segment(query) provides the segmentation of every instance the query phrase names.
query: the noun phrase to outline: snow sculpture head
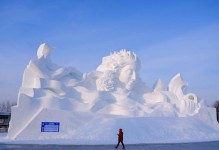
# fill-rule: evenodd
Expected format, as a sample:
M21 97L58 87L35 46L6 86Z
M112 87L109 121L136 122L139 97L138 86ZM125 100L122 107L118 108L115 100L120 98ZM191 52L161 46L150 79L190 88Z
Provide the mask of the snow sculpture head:
M44 43L40 45L37 52L37 58L39 59L43 57L46 58L50 57L50 56L52 49L48 44Z
M138 74L140 67L140 61L136 55L135 53L129 51L123 50L119 51L121 52L115 52L112 54L103 58L102 63L96 70L102 73L102 75L96 80L97 89L101 91L109 91L113 90L117 87L120 86L125 88L126 89L130 90L133 86L139 77L138 78Z

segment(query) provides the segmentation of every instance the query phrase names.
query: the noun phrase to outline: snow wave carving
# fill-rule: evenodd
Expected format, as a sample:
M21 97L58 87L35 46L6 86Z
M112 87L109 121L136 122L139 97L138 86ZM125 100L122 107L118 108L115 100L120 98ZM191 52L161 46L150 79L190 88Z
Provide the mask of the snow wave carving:
M70 138L75 138L77 131L82 131L84 126L89 126L89 122L100 119L109 118L110 121L120 117L124 118L143 117L141 118L154 117L182 117L198 115L202 107L197 97L194 93L186 93L185 89L187 85L179 73L171 79L168 87L160 80L157 81L151 93L148 88L139 76L140 64L140 60L134 52L123 50L111 54L103 58L101 63L96 70L84 74L72 67L61 67L53 63L50 58L52 49L48 44L43 44L38 48L36 60L31 60L24 71L22 85L19 92L18 101L18 105L12 108L12 115L8 136L13 139L37 138L41 139L48 138L59 138L60 136ZM41 121L55 121L59 120L64 127L60 133L55 136L48 133L41 134L38 129L33 129L33 126L38 128ZM27 136L30 131L35 133Z
M177 74L176 76L172 78L169 84L169 92L177 97L177 100L173 99L175 98L172 99L176 105L182 115L193 115L198 112L198 111L200 108L201 107L199 103L198 104L197 96L193 93L184 94L188 85L188 83L183 80L180 74Z

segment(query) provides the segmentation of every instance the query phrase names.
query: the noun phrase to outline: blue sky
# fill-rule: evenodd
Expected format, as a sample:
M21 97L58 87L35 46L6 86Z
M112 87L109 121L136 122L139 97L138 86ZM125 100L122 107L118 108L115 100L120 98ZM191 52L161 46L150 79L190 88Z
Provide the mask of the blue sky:
M139 57L141 61L141 77L149 87L152 87L158 78L163 80L167 85L172 77L178 73L181 73L183 77L189 84L188 90L197 94L200 98L204 99L209 103L219 99L219 12L219 0L111 0L0 0L0 97L0 101L10 100L11 101L16 101L19 88L21 84L23 71L31 58L36 58L36 51L39 45L44 42L51 45L55 48L51 59L60 66L72 66L83 72L88 72L94 70L101 62L102 57L107 55L113 51L117 51L123 48L135 52Z

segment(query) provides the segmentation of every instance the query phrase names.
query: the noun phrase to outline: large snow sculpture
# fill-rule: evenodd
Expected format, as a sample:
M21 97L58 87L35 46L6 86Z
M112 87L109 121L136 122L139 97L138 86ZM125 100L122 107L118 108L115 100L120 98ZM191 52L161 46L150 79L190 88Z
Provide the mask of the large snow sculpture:
M50 60L52 49L48 44L43 44L38 48L36 61L31 59L24 72L22 86L19 91L18 102L17 106L12 108L12 116L10 124L8 136L12 139L44 139L65 138L80 141L89 141L97 140L84 135L97 131L101 135L98 140L100 141L104 139L112 141L113 131L120 127L127 129L130 127L138 127L139 124L134 121L140 122L142 129L136 136L141 136L147 128L144 128L144 125L150 128L151 132L157 132L156 128L151 127L150 122L155 122L148 117L177 117L178 124L182 124L182 120L178 117L194 116L198 116L201 106L195 94L191 93L186 94L184 90L187 84L179 74L172 78L167 88L161 80L158 80L152 92L151 93L139 77L140 61L136 54L132 52L124 50L112 54L103 58L102 62L95 71L82 74L80 71L72 67L59 67ZM162 119L157 122L160 128L164 128L169 119ZM169 123L168 128L175 130L174 124ZM107 126L107 131L99 129L103 126ZM49 125L44 133L45 127L49 123ZM55 132L48 132L58 128ZM203 114L207 111L202 109ZM147 137L146 140L140 142L147 142ZM133 141L130 135L130 141ZM102 138L105 134L107 137ZM60 129L56 126L60 125ZM97 124L100 128L96 128Z

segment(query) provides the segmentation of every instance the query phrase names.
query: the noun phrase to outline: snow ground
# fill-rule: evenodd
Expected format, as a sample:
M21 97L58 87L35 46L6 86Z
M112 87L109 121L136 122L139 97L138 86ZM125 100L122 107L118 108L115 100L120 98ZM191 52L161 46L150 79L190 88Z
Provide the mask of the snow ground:
M144 144L126 145L126 150L218 150L219 145L219 141L215 141L217 142L211 142L191 143L185 143L165 144ZM45 150L90 150L113 150L115 145L32 145L10 144L0 144L0 150ZM122 148L121 144L120 147L117 149L122 149Z

